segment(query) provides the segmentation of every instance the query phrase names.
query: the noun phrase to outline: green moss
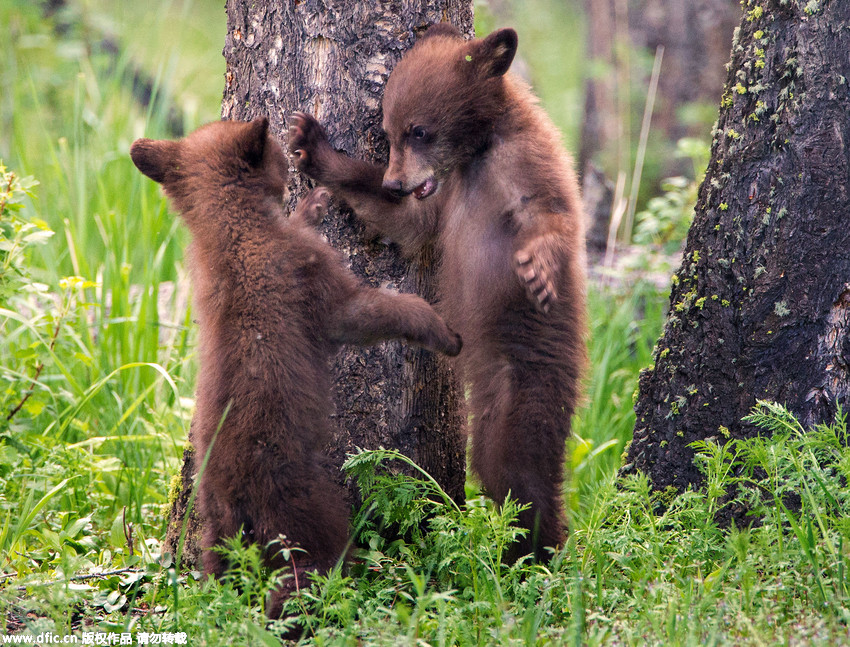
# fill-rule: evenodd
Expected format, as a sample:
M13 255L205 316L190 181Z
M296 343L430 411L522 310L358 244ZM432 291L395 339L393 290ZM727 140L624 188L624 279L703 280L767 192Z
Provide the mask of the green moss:
M630 440L626 442L622 454L621 452L620 464L624 466L627 460L629 451L633 441Z
M692 290L684 294L683 293L681 300L674 306L675 312L684 312L690 309L691 305L696 297L696 292Z
M676 399L670 406L671 408L669 417L680 415L681 411L687 404L687 398L683 395L679 395Z
M169 484L167 501L168 509L170 510L180 495L182 490L182 480L180 474L176 474L172 476Z
M660 491L656 494L656 498L662 505L666 507L672 504L675 499L680 495L679 491L674 485L669 485L664 490Z

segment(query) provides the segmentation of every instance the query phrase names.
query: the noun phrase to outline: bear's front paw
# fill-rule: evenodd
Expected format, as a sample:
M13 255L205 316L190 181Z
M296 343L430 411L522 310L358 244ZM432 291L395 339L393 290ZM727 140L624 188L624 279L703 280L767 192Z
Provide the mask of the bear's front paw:
M316 187L301 198L298 203L293 217L313 226L317 225L327 213L330 200L330 193L323 187Z
M558 297L556 286L556 277L560 269L559 263L555 260L554 256L543 242L537 239L515 253L513 259L515 272L524 286L528 296L539 310L546 313Z
M463 343L461 336L450 329L449 330L449 334L452 339L444 349L445 354L451 357L457 356L462 351Z
M323 168L322 161L322 154L332 150L324 130L320 123L312 116L301 112L297 112L292 115L288 132L288 148L297 169L314 179L321 181L321 176Z

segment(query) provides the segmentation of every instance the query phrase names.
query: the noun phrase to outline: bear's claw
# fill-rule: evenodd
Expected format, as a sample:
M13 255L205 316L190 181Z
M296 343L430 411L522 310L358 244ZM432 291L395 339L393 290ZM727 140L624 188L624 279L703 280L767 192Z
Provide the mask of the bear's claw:
M330 194L326 188L322 187L315 187L298 201L293 217L313 226L317 225L327 213L330 200Z
M288 129L288 149L293 158L296 168L314 179L320 179L316 176L320 173L320 158L323 148L330 146L325 132L320 123L312 116L302 112L297 112L292 115L290 125Z
M545 260L546 253L535 253L524 248L514 254L514 264L515 272L523 283L529 297L542 312L546 313L557 299L557 291L555 287L554 278L557 272L556 265Z

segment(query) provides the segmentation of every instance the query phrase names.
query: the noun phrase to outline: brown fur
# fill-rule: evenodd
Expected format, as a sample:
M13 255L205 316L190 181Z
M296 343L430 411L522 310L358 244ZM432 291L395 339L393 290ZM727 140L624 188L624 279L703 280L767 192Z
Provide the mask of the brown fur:
M246 540L265 546L282 535L308 552L295 557L300 569L329 569L345 553L349 515L340 486L325 467L322 449L331 438L330 359L342 343L370 344L392 336L455 355L460 351L460 340L421 298L363 286L313 228L327 208L328 191L318 188L300 202L294 215L286 220L282 205L288 164L283 150L267 132L267 120L259 119L249 123L221 122L206 125L182 141L137 140L130 149L134 163L143 173L162 184L193 235L189 264L193 277L200 334L200 370L192 441L200 464L209 450L209 459L199 485L199 503L204 523L204 572L220 577L227 566L213 548L241 531ZM285 565L277 548L266 553L267 564L275 568ZM277 616L285 589L275 591L269 613Z
M440 311L463 336L466 349L457 361L470 388L469 404L472 415L472 465L489 495L501 502L508 493L532 507L519 520L531 532L516 550L546 557L543 548L561 545L566 535L561 496L565 444L571 417L580 398L580 379L585 363L585 252L579 192L570 157L561 148L558 133L524 83L507 73L518 43L513 29L500 30L483 39L465 41L449 26L433 26L391 73L383 100L384 126L391 148L387 169L345 157L332 149L319 123L307 115L295 114L290 129L290 149L299 168L347 202L367 225L397 242L408 255L425 245L434 243L442 259L439 275Z

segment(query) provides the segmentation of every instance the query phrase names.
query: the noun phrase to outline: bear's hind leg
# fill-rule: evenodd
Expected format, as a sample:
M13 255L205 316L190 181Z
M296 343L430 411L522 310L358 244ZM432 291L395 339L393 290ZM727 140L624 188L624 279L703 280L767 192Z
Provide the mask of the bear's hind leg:
M557 406L557 399L547 398L540 388L529 385L518 388L507 416L505 426L499 433L506 459L505 471L508 475L508 483L513 497L521 503L530 503L531 507L519 514L520 524L529 530L529 534L517 546L517 555L533 552L537 560L548 560L547 548L558 548L566 540L566 526L562 494L566 439L569 433L569 415L562 406Z
M234 511L219 505L210 506L204 505L201 518L203 524L202 547L202 560L204 575L208 577L222 578L227 568L227 561L218 549L223 545L223 539L235 536L239 531L239 525L236 521Z
M569 430L569 413L561 406L554 405L560 401L558 396L550 396L535 377L539 372L527 372L525 381L519 368L507 366L495 372L489 380L475 379L472 397L473 421L472 465L488 495L501 504L508 494L521 504L531 505L519 514L519 525L527 529L527 534L510 550L509 561L532 552L539 561L548 559L547 547L556 548L562 545L566 537L566 525L562 498L563 466L566 440Z
M265 560L271 569L288 568L276 588L271 591L267 613L271 619L280 617L283 601L297 590L309 585L308 572L315 571L324 574L344 556L348 545L349 511L343 490L316 458L315 464L304 469L287 469L288 479L277 481L280 505L266 510L262 536L267 544L282 535L287 538L284 544L270 544ZM282 550L298 548L285 557ZM293 487L282 487L287 482Z
M471 434L472 438L471 451L471 464L473 472L477 475L486 494L499 504L503 502L510 488L508 484L509 476L505 469L509 463L501 437L501 431L507 424L508 409L511 405L513 398L511 372L510 366L505 365L492 374L474 376L470 398L470 408L472 413Z

